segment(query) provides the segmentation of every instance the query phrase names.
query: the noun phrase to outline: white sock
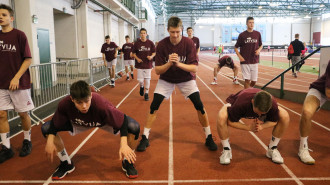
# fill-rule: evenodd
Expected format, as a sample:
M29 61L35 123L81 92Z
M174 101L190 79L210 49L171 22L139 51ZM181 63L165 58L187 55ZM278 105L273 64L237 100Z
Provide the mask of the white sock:
M308 136L306 137L301 137L300 140L300 148L298 149L308 149L308 141L307 143Z
M24 140L32 141L31 140L31 129L27 131L23 131L24 135Z
M111 78L111 81L115 81L115 78Z
M234 80L237 79L237 76L234 76Z
M217 77L214 77L214 81L217 81Z
M228 147L230 150L231 148L229 142L229 137L228 139L222 140L221 141L223 148Z
M9 150L10 146L9 132L7 133L0 133L1 139L2 140L2 144L8 148Z
M145 126L143 135L145 135L148 140L150 129L152 128L146 128Z
M203 127L203 128L204 131L207 139L208 135L212 134L211 133L210 126L206 127Z
M68 164L71 164L71 160L68 154L67 153L65 147L62 151L57 153L57 155L63 163L63 161L68 161Z
M277 138L273 136L272 137L270 141L269 147L270 149L275 146L277 146L280 140L280 138Z
M126 76L129 77L129 71Z

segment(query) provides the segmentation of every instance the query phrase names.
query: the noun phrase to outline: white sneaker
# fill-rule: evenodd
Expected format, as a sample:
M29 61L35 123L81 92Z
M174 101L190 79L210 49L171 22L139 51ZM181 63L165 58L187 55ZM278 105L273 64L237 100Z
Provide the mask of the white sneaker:
M315 164L315 161L311 156L309 152L309 149L307 148L305 149L299 149L299 151L298 155L300 159L303 163L311 165Z
M219 158L220 158L220 164L227 165L225 164L230 164L230 160L232 159L232 154L231 150L224 150L223 149L222 154Z
M233 82L234 84L238 85L239 83L237 79L234 79Z
M276 147L275 149L271 150L273 149L268 149L268 150L266 154L267 157L271 159L273 159L271 160L275 163L281 164L285 162L284 161L282 157L281 156L281 155L277 149Z
M210 84L212 85L216 85L217 83L217 81L214 81Z

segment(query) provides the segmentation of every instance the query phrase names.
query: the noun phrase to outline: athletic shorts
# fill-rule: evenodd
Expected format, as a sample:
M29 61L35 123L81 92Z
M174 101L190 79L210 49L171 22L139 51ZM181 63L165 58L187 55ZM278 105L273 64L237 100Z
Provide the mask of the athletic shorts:
M113 60L109 62L108 60L107 62L107 66L108 68L112 68L113 65L116 66L117 60L116 58L114 59Z
M256 82L258 77L258 64L241 64L241 68L244 81L245 80L249 80L254 81Z
M316 97L320 102L320 106L318 107L322 107L323 104L327 102L325 101L330 101L330 99L327 98L326 95L323 94L318 90L314 88L312 88L307 92L309 93L305 96L307 97L311 95Z
M124 60L124 65L127 66L134 65L135 63L135 61L133 60Z
M154 92L155 93L163 95L166 98L164 99L168 99L172 93L175 88L175 86L177 86L185 98L188 98L188 96L196 92L200 92L198 88L195 80L191 80L186 82L176 83L171 83L161 79L159 79Z
M12 91L4 89L0 89L0 110L13 110L13 109L17 112L27 112L33 109L34 107L33 101L32 101L30 92L31 93L30 89L18 90Z
M153 69L137 69L137 80L139 81L143 81L145 79L151 79L151 70Z
M70 135L72 135L73 136L86 131L90 129L97 128L95 127L89 127L81 126L76 124L72 124L72 131L73 132L69 131ZM108 125L103 125L105 126L99 127L98 128L110 133L114 134L116 135L120 133L120 131L116 132L115 133L113 128L114 127L112 127Z

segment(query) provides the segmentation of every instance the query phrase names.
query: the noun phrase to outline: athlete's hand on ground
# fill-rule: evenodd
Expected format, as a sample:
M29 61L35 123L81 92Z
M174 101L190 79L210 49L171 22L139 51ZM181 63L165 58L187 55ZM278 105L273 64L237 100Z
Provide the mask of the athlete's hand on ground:
M262 124L258 123L256 125L255 132L258 132L262 130L263 128Z
M135 163L136 159L136 155L132 149L127 145L123 145L125 146L121 146L119 152L119 159L122 160L122 156L123 156L127 159L129 163Z
M50 159L51 162L53 162L53 157L55 153L56 156L56 148L53 142L48 142L48 139L47 142L45 149L46 155L48 159Z
M255 56L256 54L258 56L260 53L259 49L258 51L257 49L255 52Z
M19 89L19 79L18 79L14 77L11 81L10 83L9 90L13 90L12 91Z

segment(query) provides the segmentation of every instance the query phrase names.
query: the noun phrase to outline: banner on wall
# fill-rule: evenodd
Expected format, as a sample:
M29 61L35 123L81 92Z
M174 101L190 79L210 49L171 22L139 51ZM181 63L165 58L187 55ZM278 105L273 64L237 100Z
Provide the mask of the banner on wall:
M224 25L222 31L222 43L231 43L231 25Z
M246 25L240 24L234 24L232 25L223 25L222 30L222 43L230 43L237 40L240 33L244 32L246 29ZM263 42L266 38L266 25L264 24L258 24L255 26L255 30L260 32L262 39Z

